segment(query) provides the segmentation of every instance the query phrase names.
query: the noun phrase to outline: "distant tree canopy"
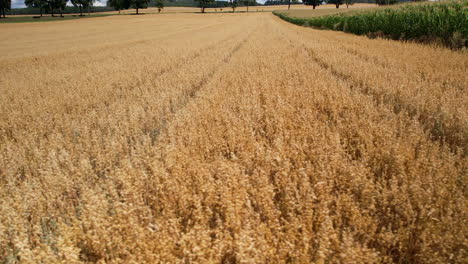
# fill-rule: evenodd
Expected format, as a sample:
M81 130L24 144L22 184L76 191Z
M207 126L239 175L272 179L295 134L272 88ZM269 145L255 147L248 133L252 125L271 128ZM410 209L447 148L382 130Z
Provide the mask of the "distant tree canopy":
M0 19L3 16L4 19L6 17L5 12L6 14L6 11L11 9L11 0L0 0Z
M303 3L306 5L314 6L313 7L314 10L315 8L323 3L323 0L303 0Z
M354 4L354 0L343 0L343 1L347 8L349 8L349 5L353 5Z
M205 8L209 6L210 5L216 1L214 0L194 0L199 3L199 7L201 8L201 12L204 13L205 13Z
M130 0L131 2L131 7L135 8L136 10L136 14L139 14L139 9L144 9L148 7L148 0Z
M176 0L178 1L172 0L163 0L163 4L164 8L169 7L201 7L199 2L198 2L194 0ZM206 3L205 8L219 8L226 7L229 2L227 1L213 1L209 3ZM148 5L148 7L158 7L158 0L149 0ZM239 6L241 3L243 2L239 2Z
M375 0L376 4L379 5L389 5L396 4L400 2L399 0Z
M114 8L114 9L119 11L119 14L121 10L129 9L131 7L131 3L130 0L109 0L107 3L107 5Z
M267 1L263 4L267 6L270 5L287 5L292 4L290 5L303 4L296 0L294 0L291 2L288 0L269 0Z
M71 0L72 5L79 8L80 10L80 16L84 15L83 14L83 9L85 10L89 10L89 8L93 5L94 1L95 0Z
M155 5L158 9L159 14L164 7L164 0L156 0L156 1Z
M47 4L46 0L25 0L24 3L27 7L32 8L39 8L40 10L40 15L42 18L44 7L45 9Z
M60 13L60 16L63 17L63 11L68 1L69 0L44 0L46 4L44 7L45 10L51 14L51 16L54 16L56 10L58 13Z
M34 8L39 8L40 10L40 15L42 18L43 12L43 10L50 13L53 17L56 11L63 17L63 11L65 8L68 1L69 0L25 0L24 3L27 7ZM92 3L93 0L80 0L83 1L89 1ZM4 0L0 0L0 2L2 1L6 1ZM12 0L7 0L10 1ZM76 1L78 0L73 0Z
M344 4L344 0L328 0L329 5L330 4L333 4L337 7L335 8L339 8L340 5Z
M255 5L257 4L255 0L242 0L242 4L247 7L247 13L249 10L249 6Z
M233 14L235 11L235 10L238 6L238 1L236 0L230 0L228 4L228 6L232 8Z

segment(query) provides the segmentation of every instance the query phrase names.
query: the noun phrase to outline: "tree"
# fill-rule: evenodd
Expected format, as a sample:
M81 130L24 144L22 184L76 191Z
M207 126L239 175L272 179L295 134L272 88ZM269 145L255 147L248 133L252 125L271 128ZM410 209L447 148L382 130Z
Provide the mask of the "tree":
M139 8L140 9L144 8L143 9L148 7L148 0L131 0L131 6L136 9L136 13L138 16L139 12Z
M342 5L344 0L329 0L328 3L333 4L335 5L337 9L338 9L340 5Z
M121 11L121 10L128 9L130 8L131 4L130 0L109 0L107 3L107 5L114 8L114 9L119 11L119 15Z
M68 1L69 0L54 0L54 4L55 8L59 10L60 13L60 17L63 17L63 11L65 8Z
M48 3L44 0L25 0L24 3L27 7L32 8L39 8L40 10L40 17L44 16L43 15L43 10L47 4Z
M303 2L305 5L309 5L313 6L313 9L317 9L315 8L323 3L323 0L303 0Z
M255 4L256 2L252 0L243 0L243 3L246 7L247 9L247 13L249 10L249 5L251 4Z
M54 14L55 10L58 10L60 14L60 17L63 17L63 11L68 1L69 0L44 0L46 4L44 7L45 11L50 12L52 17L54 17Z
M94 0L71 0L71 2L75 7L79 7L80 11L80 16L83 16L83 9L85 10L87 9L89 13L89 9L93 4Z
M354 4L354 0L345 0L343 1L347 8L349 8L349 5L353 5Z
M158 12L159 14L164 7L164 0L156 0L156 7L158 8Z
M5 14L7 10L11 10L11 0L0 0L0 18L1 18L3 14L3 18L6 18L6 14Z
M199 3L199 7L201 8L201 13L205 13L205 8L210 4L216 1L214 0L194 0Z
M238 3L238 1L236 0L230 0L229 4L228 4L232 9L234 14L236 7L237 9Z

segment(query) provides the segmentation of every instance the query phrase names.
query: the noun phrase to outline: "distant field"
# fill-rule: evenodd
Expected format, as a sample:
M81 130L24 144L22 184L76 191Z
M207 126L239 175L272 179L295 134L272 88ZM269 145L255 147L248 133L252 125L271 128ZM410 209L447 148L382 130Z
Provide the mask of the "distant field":
M68 14L61 17L57 15L53 17L49 15L44 15L43 17L39 17L35 15L21 15L9 16L5 19L0 19L0 23L20 23L43 22L52 22L63 21L79 19L93 18L106 16L113 15L111 14L102 13L98 13L96 14L81 16L74 14L72 15Z
M369 38L341 32L296 26L266 12L212 14L184 13L109 16L49 23L20 23L0 24L0 223L0 263L362 263L466 263L467 228L468 138L468 53L414 43Z
M249 6L249 12L270 12L276 10L284 10L289 14L298 17L306 17L312 15L322 15L333 14L339 12L346 12L350 10L373 7L377 5L369 4L356 4L350 6L350 9L343 8L336 9L334 5L323 5L314 10L310 6L300 5L295 5L291 6L291 10L288 11L286 5L276 6ZM85 16L80 17L79 14L64 14L64 17L53 17L49 14L44 14L42 18L37 18L39 15L11 15L6 19L1 19L0 23L36 22L45 22L78 19L97 17L105 15L115 15L119 14L118 11L105 11L107 12L92 13L89 15L85 12ZM200 12L200 8L192 7L166 7L160 13L157 8L151 7L146 9L141 9L140 12L142 15L147 14L157 14L180 13L196 13ZM232 8L226 7L221 8L207 8L205 12L210 13L232 12ZM122 10L120 14L134 14L136 9L129 9L127 10ZM235 12L247 12L247 7L244 6L236 8Z
M340 8L336 9L335 5L323 5L319 6L315 9L309 6L303 6L306 8L296 8L289 10L283 10L280 12L291 17L300 18L306 18L322 16L340 13L347 13L359 10L361 9L378 8L378 6L374 4L352 4L347 9L345 5L340 6ZM280 10L279 8L274 10Z
M119 11L105 11L107 12L92 13L89 15L85 11L84 16L79 16L79 14L64 14L62 18L57 15L53 17L49 14L44 14L39 19L38 15L33 15L29 14L25 15L11 15L7 16L7 19L0 19L0 23L14 23L37 22L52 22L89 18L94 18L102 16L115 15L119 15ZM142 15L149 14L158 14L189 13L199 13L201 8L191 7L166 7L160 13L157 8L151 7L146 9L140 9L139 13ZM249 12L270 12L276 10L286 10L287 6L284 5L280 6L249 6ZM207 13L227 13L232 12L232 8L225 7L223 8L208 8L204 11ZM135 9L128 9L126 10L121 10L120 15L132 15L136 13ZM291 10L309 9L310 8L302 5L294 5ZM247 12L247 7L238 7L234 12Z

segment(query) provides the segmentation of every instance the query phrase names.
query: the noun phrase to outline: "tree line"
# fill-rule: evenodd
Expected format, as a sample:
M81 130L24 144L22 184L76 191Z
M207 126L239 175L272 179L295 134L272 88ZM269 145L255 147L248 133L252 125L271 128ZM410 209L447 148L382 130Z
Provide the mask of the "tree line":
M354 0L328 0L327 4L333 4L337 8L342 5L345 4L347 7L348 9L349 5L350 5L354 4ZM309 5L313 7L313 9L316 9L316 7L322 5L324 2L324 0L303 0L303 1L305 5ZM375 0L377 1L379 0ZM395 0L397 1L399 0Z
M198 7L202 8L201 9L201 13L205 13L205 9L211 7L221 7L221 11L223 6L224 7L231 8L233 13L234 13L237 7L240 6L246 6L247 10L248 13L249 9L249 6L255 6L259 4L254 0L230 0L227 2L223 2L221 6L217 5L213 5L218 2L214 0L193 0L197 2L198 2Z
M136 9L136 14L139 14L139 9L144 9L148 7L149 1L150 0L108 0L107 5L114 8L115 10L119 11L127 9L132 8ZM159 10L159 12L164 8L164 4L163 0L155 0L156 6Z
M64 10L68 3L70 2L74 7L79 9L80 16L84 16L84 12L90 13L91 8L94 6L95 0L24 0L25 7L38 9L41 17L46 13L51 14L54 18L57 13L61 17L63 17ZM150 5L156 7L160 13L165 5L165 0L149 0L107 0L107 6L119 11L132 8L136 9L136 14L139 14L139 9L147 8ZM204 13L206 8L216 8L231 7L234 13L236 7L242 5L247 6L247 12L249 6L258 5L258 3L254 0L232 0L226 1L204 0L193 0L198 4L197 6L201 8L201 12ZM11 0L0 0L0 17L6 17L6 11L11 10ZM166 0L171 7L173 4L171 0Z
M44 12L52 15L58 14L63 18L63 12L66 6L69 1L75 7L79 9L80 16L84 16L83 12L87 12L89 13L95 2L95 0L25 0L24 2L27 7L32 8L36 8L40 10L40 16L42 17ZM215 0L194 0L198 5L202 13L205 13L205 9L210 7L219 8L225 7L232 8L232 12L235 12L236 8L241 5L246 6L248 11L249 6L258 5L258 3L254 0L232 0L220 2L216 2ZM108 0L107 6L119 11L131 8L136 9L136 14L139 14L139 9L143 9L148 7L151 0ZM342 5L346 5L347 7L360 0L302 0L302 3L313 7L313 9L325 3L333 4L338 8ZM297 0L269 0L264 3L264 5L288 5L288 10L292 4L302 4ZM11 0L0 0L0 18L6 18L6 11L11 10ZM159 12L165 7L165 0L154 0L151 6L157 7ZM374 0L377 5L388 5L400 2L400 0ZM167 1L171 2L171 0L166 0Z
M0 0L0 18L5 18L6 16L6 11L11 9L11 0Z
M25 6L32 8L38 8L40 11L40 16L42 17L44 12L50 13L54 17L56 13L60 13L60 17L63 17L63 12L69 0L25 0ZM74 7L79 7L81 17L83 14L83 10L88 10L93 4L94 0L70 0Z
M92 8L96 0L25 0L25 6L32 8L38 8L40 11L40 16L42 17L44 12L50 13L54 17L56 13L60 13L60 16L63 17L63 11L65 7L69 1L75 7L79 9L80 16L84 16L83 12L90 12L91 6ZM111 2L110 6L114 7L116 10L127 9L131 7L137 9L137 13L139 8L146 8L149 0L111 0L108 2ZM0 0L1 2L6 0Z

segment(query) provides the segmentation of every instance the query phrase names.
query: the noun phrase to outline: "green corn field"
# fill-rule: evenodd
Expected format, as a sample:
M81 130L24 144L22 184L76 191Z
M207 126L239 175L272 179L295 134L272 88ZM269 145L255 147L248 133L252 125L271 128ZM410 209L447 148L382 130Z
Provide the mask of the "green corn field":
M455 48L467 47L468 31L468 0L462 0L458 1L449 1L434 3L412 4L406 4L389 8L349 13L336 14L327 16L308 18L295 18L280 12L274 12L281 18L295 24L342 31L360 35L380 36L400 40L413 40L425 42L437 42Z

